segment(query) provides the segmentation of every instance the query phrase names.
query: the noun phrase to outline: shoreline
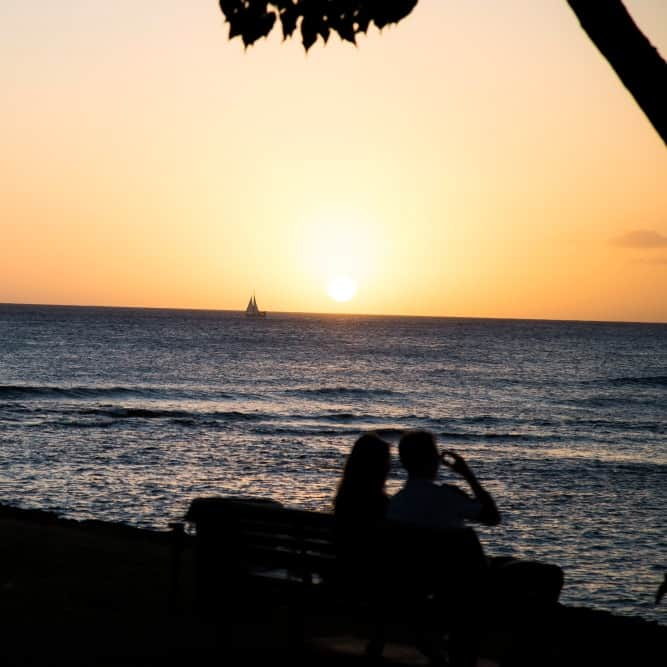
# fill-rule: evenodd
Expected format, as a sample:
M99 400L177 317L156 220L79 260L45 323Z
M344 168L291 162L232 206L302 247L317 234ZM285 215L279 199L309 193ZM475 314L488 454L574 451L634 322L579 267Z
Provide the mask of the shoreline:
M7 632L0 654L7 665L29 664L31 660L46 664L83 664L100 663L118 665L172 664L173 660L204 664L211 651L221 653L221 659L231 654L259 659L266 652L272 662L280 652L286 651L286 610L281 604L257 605L245 610L224 610L225 625L203 621L194 614L193 551L185 552L180 580L182 595L177 606L170 597L172 573L171 533L96 520L65 519L49 511L0 505L0 615ZM520 628L510 637L496 638L496 646L512 644L512 661L504 661L502 666L523 664L516 657L538 649L544 654L533 665L645 664L667 646L667 625L637 617L627 617L584 607L561 606L546 627ZM305 653L322 664L350 664L361 657L363 628L331 609L318 618L308 619L311 630ZM420 657L399 632L389 647L387 664L420 664ZM26 632L49 640L25 643Z

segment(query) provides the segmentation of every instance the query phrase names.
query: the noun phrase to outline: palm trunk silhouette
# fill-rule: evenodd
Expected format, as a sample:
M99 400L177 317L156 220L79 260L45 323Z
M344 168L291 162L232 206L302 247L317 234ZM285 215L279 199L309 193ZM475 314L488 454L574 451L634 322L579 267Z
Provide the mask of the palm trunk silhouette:
M577 16L583 29L615 71L628 91L629 91L663 140L667 145L667 64L657 50L639 29L620 0L568 0L569 5Z

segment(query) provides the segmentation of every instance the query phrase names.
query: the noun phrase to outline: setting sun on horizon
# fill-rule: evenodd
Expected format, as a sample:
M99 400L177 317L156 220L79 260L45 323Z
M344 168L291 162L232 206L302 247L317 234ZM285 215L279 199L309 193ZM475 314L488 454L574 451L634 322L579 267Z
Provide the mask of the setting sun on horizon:
M243 310L253 288L266 311L644 321L667 322L667 150L658 135L585 34L565 2L459 3L421 0L408 18L381 33L371 29L356 48L332 38L325 47L320 40L306 55L297 39L283 43L277 34L245 50L238 40L229 42L217 2L91 3L75 0L66 8L7 1L0 10L3 48L0 77L6 101L0 109L3 154L0 165L0 302L192 308ZM667 52L667 3L631 0L625 3L641 29L664 56Z
M357 291L357 286L354 280L348 276L335 276L328 282L327 291L330 297L336 301L341 302L348 302L354 297Z

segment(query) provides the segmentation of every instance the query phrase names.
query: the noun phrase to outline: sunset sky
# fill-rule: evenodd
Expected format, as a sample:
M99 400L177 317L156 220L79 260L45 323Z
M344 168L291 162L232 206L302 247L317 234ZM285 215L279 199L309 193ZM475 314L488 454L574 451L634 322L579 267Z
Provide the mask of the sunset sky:
M243 309L254 288L262 310L645 321L667 322L667 152L664 144L582 29L564 0L421 0L409 18L382 33L372 29L356 48L333 38L325 48L320 41L306 56L297 38L283 44L278 33L245 51L239 39L230 42L216 0L71 0L43 3L6 0L0 4L0 86L0 302ZM629 11L663 56L667 55L667 1L625 0ZM348 302L335 302L328 293L335 276L352 280L357 292Z

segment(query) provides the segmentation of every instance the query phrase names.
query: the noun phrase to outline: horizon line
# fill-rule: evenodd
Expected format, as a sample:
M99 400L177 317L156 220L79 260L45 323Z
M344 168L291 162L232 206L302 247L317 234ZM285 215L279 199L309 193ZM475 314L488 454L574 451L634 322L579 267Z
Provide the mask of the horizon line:
M474 320L487 320L539 322L585 323L594 324L632 324L667 325L667 321L609 320L562 318L513 317L503 316L474 316L452 315L423 315L392 313L353 313L310 311L291 311L267 310L267 315L273 314L280 315L300 315L356 317L443 319ZM245 313L244 309L190 307L123 305L42 303L0 302L0 306L13 306L79 308L153 310L164 310L235 313Z

